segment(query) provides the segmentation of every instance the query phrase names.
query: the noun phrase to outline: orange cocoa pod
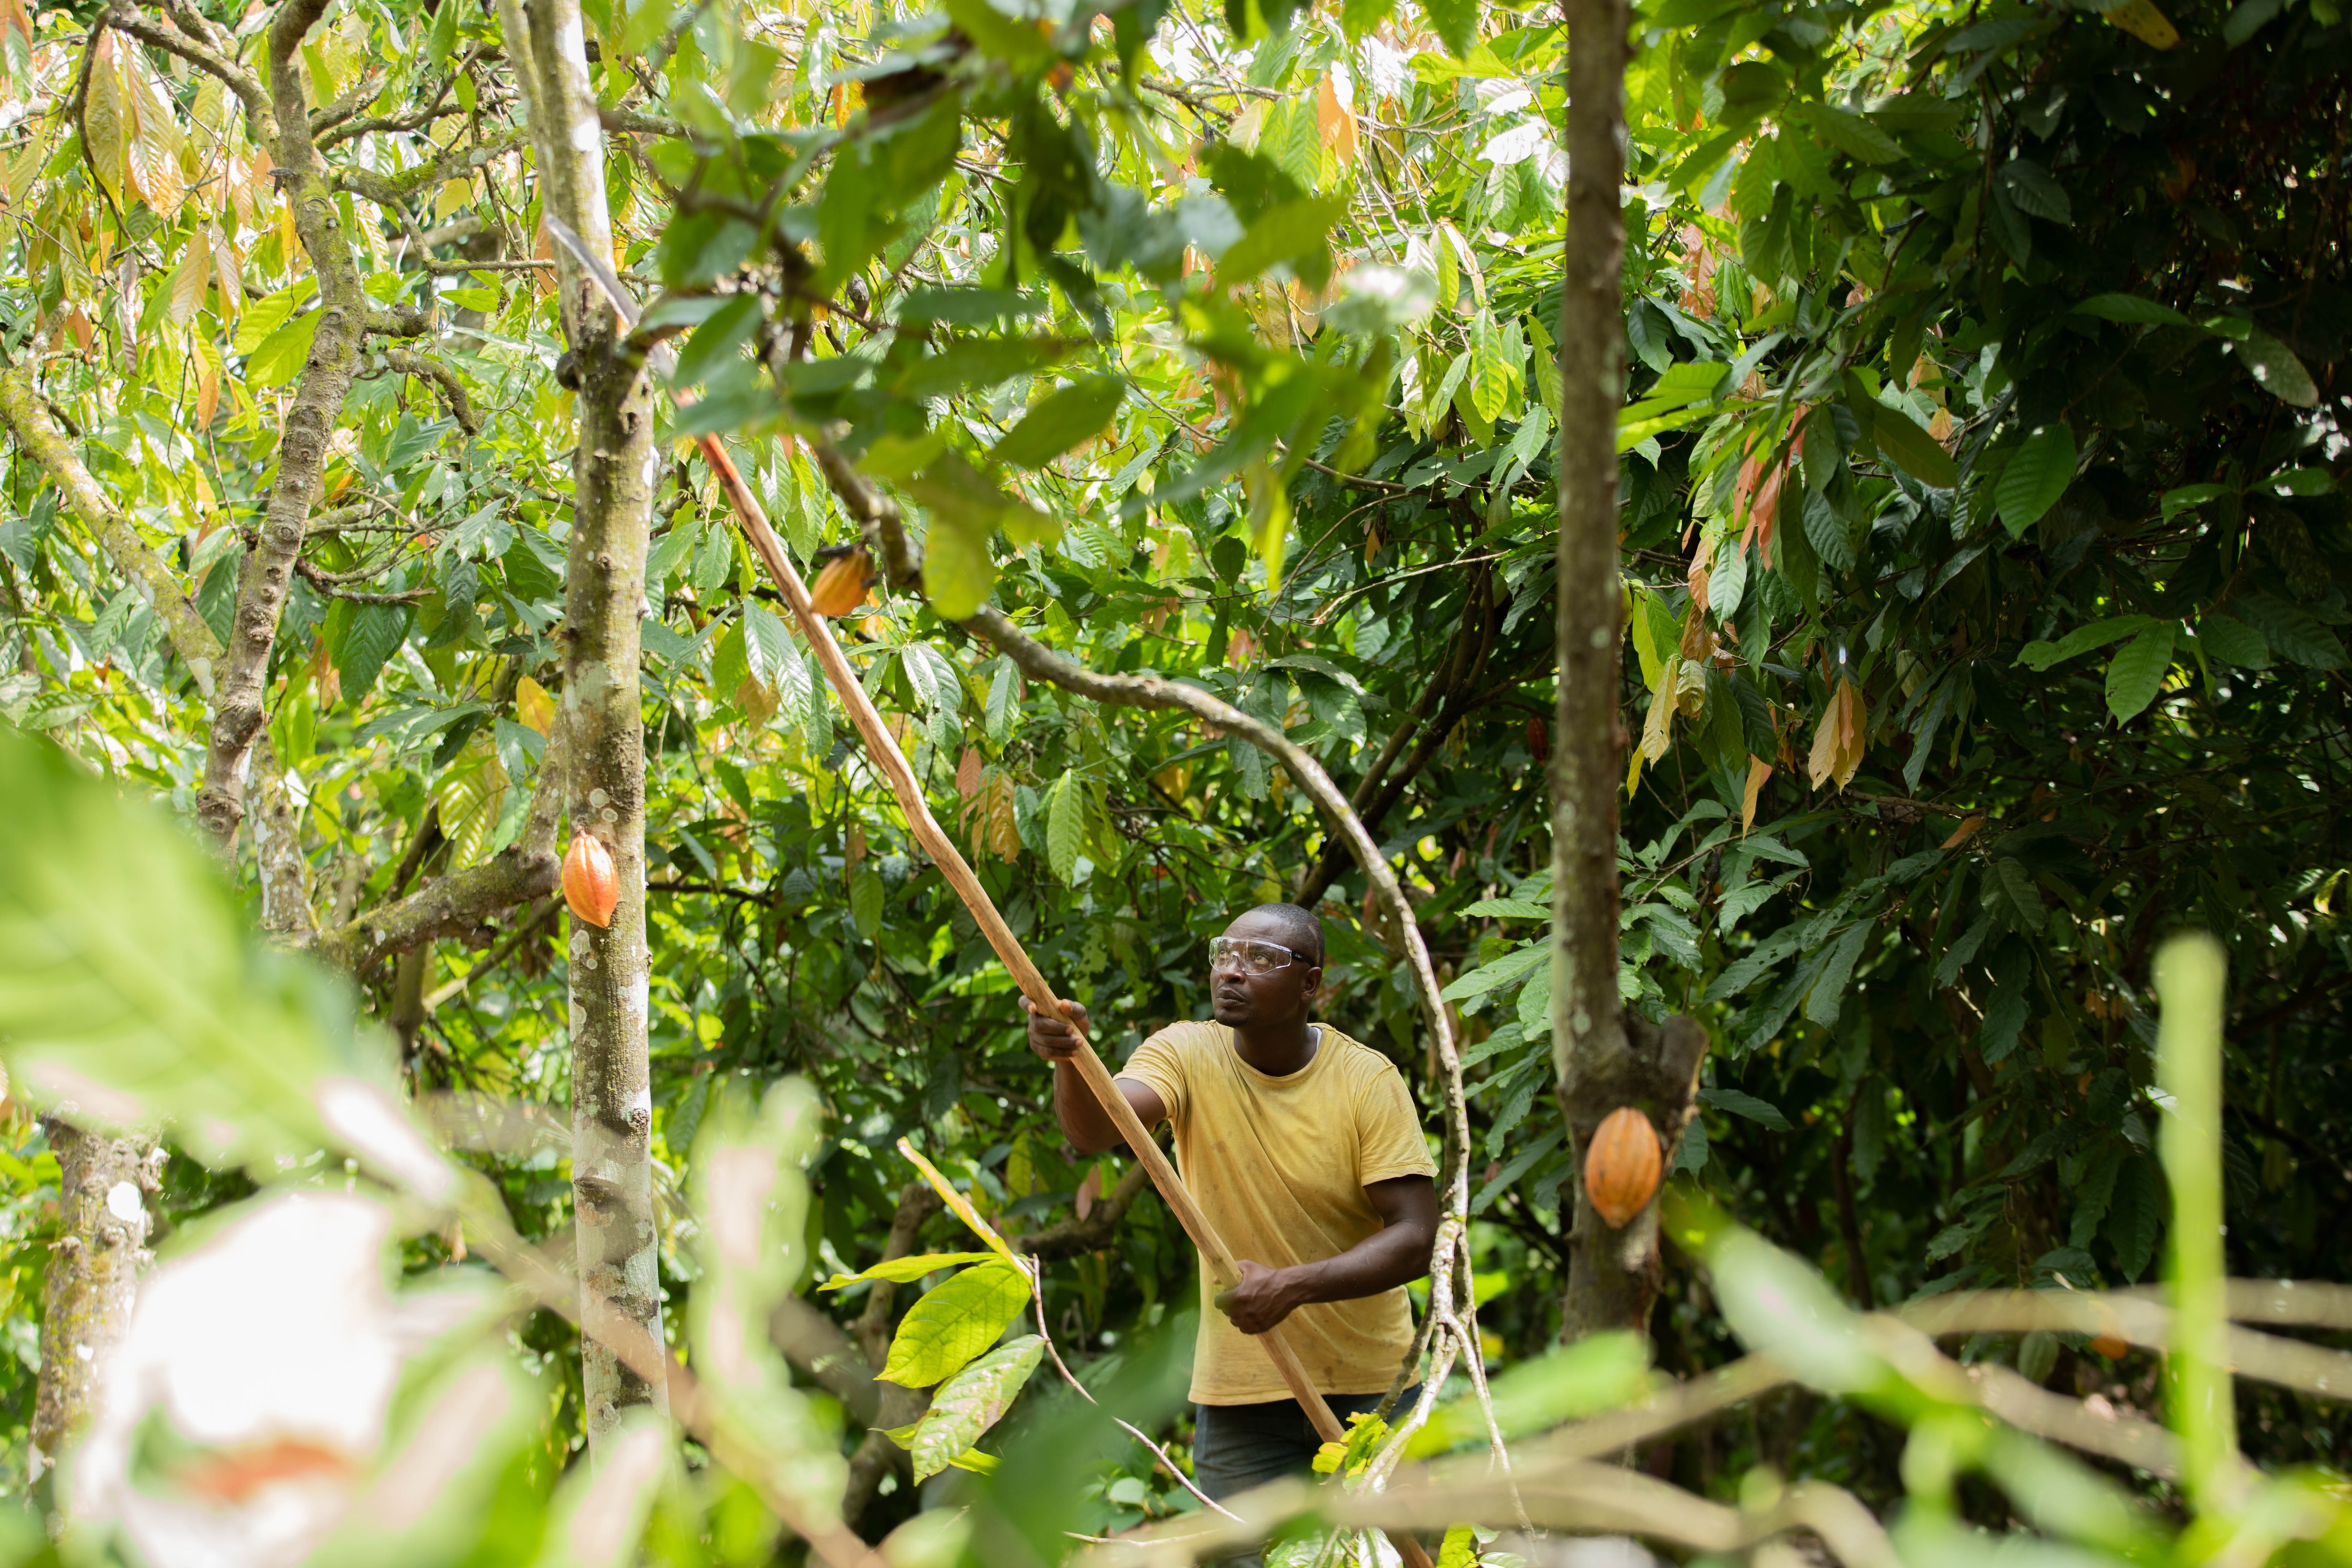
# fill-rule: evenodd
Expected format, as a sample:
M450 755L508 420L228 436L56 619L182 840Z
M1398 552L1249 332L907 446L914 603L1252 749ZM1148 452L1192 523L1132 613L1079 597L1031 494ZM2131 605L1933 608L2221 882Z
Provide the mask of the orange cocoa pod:
M1550 739L1549 727L1542 718L1530 716L1526 721L1525 733L1528 751L1538 764L1548 763Z
M593 833L577 833L563 862L562 881L566 900L574 917L599 929L608 928L618 900L617 878L611 854Z
M2121 1359L2130 1350L2127 1342L2116 1335L2110 1333L2102 1333L2093 1338L2089 1342L2089 1348L2109 1360Z
M811 602L816 613L830 617L847 616L865 601L871 563L863 546L858 546L825 564L811 587Z
M1621 1228L1642 1210L1657 1190L1662 1178L1662 1157L1658 1136L1645 1114L1631 1106L1619 1108L1601 1121L1586 1153L1584 1180L1587 1193L1596 1211L1612 1228Z

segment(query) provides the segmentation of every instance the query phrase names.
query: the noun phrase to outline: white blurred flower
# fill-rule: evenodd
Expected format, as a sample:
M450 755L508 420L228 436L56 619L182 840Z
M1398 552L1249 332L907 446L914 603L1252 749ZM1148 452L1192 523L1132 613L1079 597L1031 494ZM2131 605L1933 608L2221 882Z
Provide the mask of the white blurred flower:
M261 1200L192 1253L160 1266L142 1285L131 1325L106 1371L100 1412L72 1466L71 1494L77 1521L117 1523L151 1568L292 1568L351 1512L356 1491L384 1443L386 1417L405 1359L480 1306L473 1292L437 1292L395 1299L387 1288L387 1248L394 1223L385 1205L354 1194L299 1194Z

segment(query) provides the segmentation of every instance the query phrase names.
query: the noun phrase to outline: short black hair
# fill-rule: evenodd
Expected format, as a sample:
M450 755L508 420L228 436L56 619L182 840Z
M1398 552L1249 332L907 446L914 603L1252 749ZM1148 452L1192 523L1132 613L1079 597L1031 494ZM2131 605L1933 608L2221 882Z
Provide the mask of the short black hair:
M1267 916L1282 927L1286 945L1307 957L1311 966L1319 967L1324 963L1326 951L1325 937L1320 919L1310 910L1297 904L1286 902L1271 902L1258 905L1245 911L1246 915Z

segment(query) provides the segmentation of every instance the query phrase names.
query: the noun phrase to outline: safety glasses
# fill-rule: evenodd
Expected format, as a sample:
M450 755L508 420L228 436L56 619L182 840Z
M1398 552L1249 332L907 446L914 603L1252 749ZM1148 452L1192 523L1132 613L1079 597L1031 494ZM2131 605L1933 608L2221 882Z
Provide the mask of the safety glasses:
M1305 964L1312 962L1307 955L1283 945L1261 941L1219 937L1209 943L1210 966L1213 972L1222 967L1234 967L1249 975L1262 975L1286 966L1295 961Z

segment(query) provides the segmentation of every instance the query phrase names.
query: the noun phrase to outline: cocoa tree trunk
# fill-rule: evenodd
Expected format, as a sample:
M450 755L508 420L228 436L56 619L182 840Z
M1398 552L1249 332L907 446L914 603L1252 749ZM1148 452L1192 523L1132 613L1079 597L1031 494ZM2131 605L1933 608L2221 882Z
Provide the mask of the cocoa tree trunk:
M651 1176L647 1031L648 952L645 936L643 727L639 682L639 637L656 458L650 389L611 304L591 286L568 251L557 247L563 320L577 381L579 423L562 649L562 719L570 773L568 807L573 831L598 837L611 854L620 894L609 925L601 929L573 918L568 943L577 1259L583 1298L600 1299L661 1343L663 1328ZM610 257L613 240L605 197L604 145L576 0L500 0L500 19L530 121L543 210L570 225L592 254ZM667 1394L624 1365L608 1347L583 1334L583 1399L592 1446L633 1405L667 1409Z
M60 1166L58 1239L46 1274L40 1338L41 1363L31 1436L35 1479L55 1461L92 1415L99 1382L108 1355L128 1330L140 1274L151 1259L148 1199L157 1185L162 1153L150 1139L83 1132L68 1121L70 1106L44 1122Z
M1618 800L1623 745L1616 420L1624 385L1621 187L1624 163L1623 82L1630 17L1627 0L1564 0L1570 43L1569 184L1559 342L1562 386L1559 472L1557 737L1550 767L1553 841L1552 1034L1559 1098L1579 1170L1599 1121L1622 1105L1642 1109L1671 1148L1687 1120L1706 1037L1696 1022L1677 1016L1660 1027L1626 1016L1619 999ZM1655 1199L1620 1230L1605 1224L1577 1181L1560 1335L1568 1342L1608 1328L1645 1331L1660 1278Z

